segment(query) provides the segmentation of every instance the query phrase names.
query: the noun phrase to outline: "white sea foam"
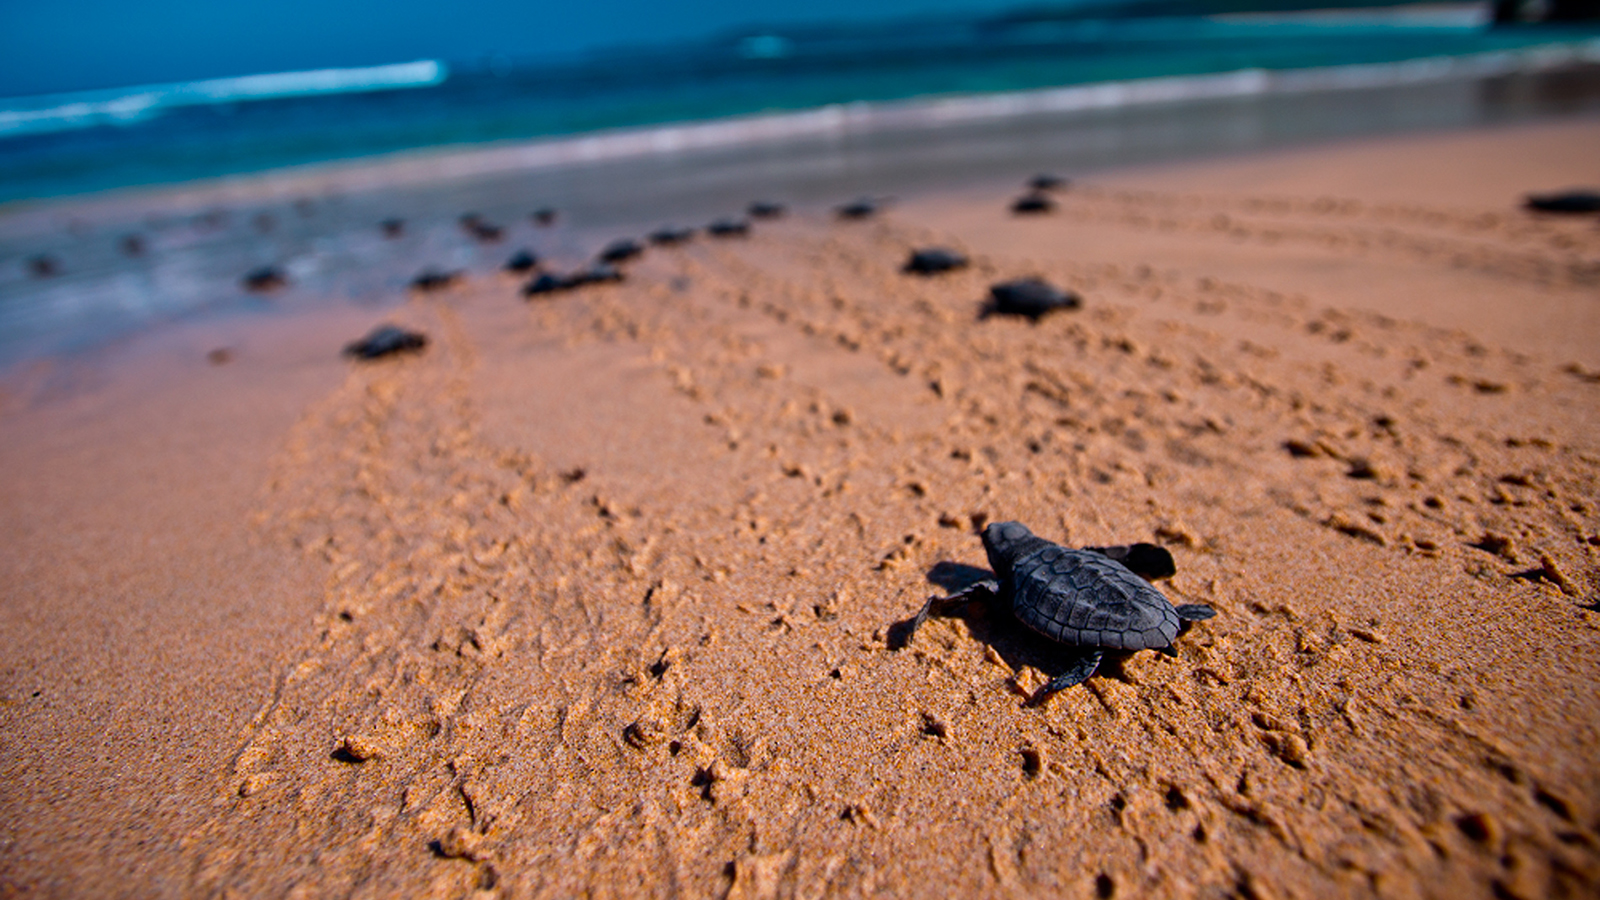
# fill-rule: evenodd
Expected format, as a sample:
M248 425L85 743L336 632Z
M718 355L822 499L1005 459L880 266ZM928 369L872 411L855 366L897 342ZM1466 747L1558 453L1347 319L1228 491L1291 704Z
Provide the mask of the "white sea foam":
M591 162L814 138L830 139L875 132L928 129L961 123L1234 98L1365 89L1470 79L1551 70L1582 63L1600 63L1600 38L1467 55L1289 70L1250 69L1223 73L1133 80L1013 92L843 104L802 111L734 117L675 125L630 128L480 148L439 148L382 162L369 161L347 175L346 185L473 176Z
M413 62L370 67L287 72L107 90L48 95L0 101L0 137L73 129L102 124L138 121L168 108L336 93L351 93L434 86L444 81L448 74L445 65L432 59Z

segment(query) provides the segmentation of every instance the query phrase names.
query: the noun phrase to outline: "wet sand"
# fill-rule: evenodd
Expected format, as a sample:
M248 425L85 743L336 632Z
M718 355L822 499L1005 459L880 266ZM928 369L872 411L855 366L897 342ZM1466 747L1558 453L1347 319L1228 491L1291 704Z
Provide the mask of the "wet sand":
M1600 886L1600 508L1600 230L1592 217L1542 218L1518 209L1523 192L1599 183L1600 124L1579 120L1104 173L1071 187L1050 216L1011 217L1012 188L988 184L904 197L875 220L841 224L816 205L740 238L649 250L624 282L523 302L510 276L479 277L381 314L356 307L175 326L90 358L39 363L9 378L0 415L3 754L0 886L26 895L908 896L913 894L1095 896L1592 896ZM974 528L1010 518L1072 546L1154 541L1171 549L1179 573L1157 585L1175 603L1209 603L1219 614L1178 638L1176 659L1148 652L1110 659L1087 684L1030 705L1064 660L996 609L931 620L907 642L905 623L927 597L987 565ZM1084 308L1030 321L977 314L990 282L1031 274L1080 292ZM358 366L335 354L381 317L428 333L423 353ZM969 252L971 268L931 279L899 272L909 249L933 243Z

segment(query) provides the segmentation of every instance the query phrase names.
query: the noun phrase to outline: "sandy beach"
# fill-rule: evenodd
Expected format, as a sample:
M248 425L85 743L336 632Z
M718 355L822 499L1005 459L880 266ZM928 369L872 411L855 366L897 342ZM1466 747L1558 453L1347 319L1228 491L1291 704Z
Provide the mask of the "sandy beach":
M1581 118L1112 170L1076 180L1045 216L1008 212L1026 174L897 197L879 216L849 223L810 203L741 237L649 248L619 282L524 300L512 275L477 276L386 310L337 303L269 316L199 318L15 370L0 387L0 784L0 892L10 896L1001 897L1594 897L1600 888L1600 230L1595 217L1527 213L1526 193L1600 185L1600 120ZM1218 611L1177 638L1175 654L1112 655L1084 685L1030 702L1063 665L1059 649L982 604L906 631L925 599L987 574L981 527L1008 519L1069 547L1158 542L1176 561L1164 595ZM991 283L1033 275L1080 294L1083 306L1038 319L980 314ZM383 320L426 333L425 350L366 363L340 358L340 348ZM930 278L900 271L912 249L958 249L972 265Z

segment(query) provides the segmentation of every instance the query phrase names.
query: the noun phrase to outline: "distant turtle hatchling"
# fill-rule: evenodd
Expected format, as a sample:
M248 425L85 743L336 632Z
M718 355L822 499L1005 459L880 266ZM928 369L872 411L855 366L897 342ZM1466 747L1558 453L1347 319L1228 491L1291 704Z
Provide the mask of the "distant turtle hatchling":
M465 277L463 272L459 270L446 271L430 268L424 270L412 279L410 283L410 288L423 292L433 292L447 289L461 282Z
M427 337L420 333L406 330L391 324L383 324L376 327L360 340L348 344L343 350L343 355L363 360L370 360L405 352L421 351L427 344Z
M1059 310L1075 309L1081 306L1081 298L1074 292L1061 290L1038 278L1028 278L993 284L990 289L990 302L985 310L985 315L996 314L1023 316L1035 321L1047 313Z
M1549 213L1576 214L1591 214L1600 212L1600 193L1588 190L1570 190L1558 193L1529 195L1525 200L1524 207L1530 210Z
M1032 214L1042 214L1052 212L1056 207L1056 202L1048 194L1036 190L1018 198L1011 204L1011 211L1015 214L1025 215Z
M786 207L782 204L770 201L755 201L748 206L746 211L750 217L758 219L773 219L782 217L786 211Z
M682 244L691 240L695 233L694 229L664 226L652 232L647 237L650 243L660 246L673 246Z
M1211 607L1194 603L1174 607L1163 595L1120 560L1126 560L1151 577L1163 577L1173 572L1169 554L1151 546L1069 549L1040 538L1018 522L989 524L981 538L996 578L980 582L952 595L930 598L911 623L912 634L934 610L987 597L998 598L1024 626L1046 638L1079 650L1068 668L1045 685L1034 698L1036 702L1085 680L1097 672L1106 649L1129 651L1149 649L1176 656L1172 646L1183 622L1208 619L1216 614Z
M880 201L869 197L862 197L848 203L837 206L834 210L836 217L842 220L861 220L870 218L876 215L882 205Z
M968 258L957 252L943 247L931 247L913 251L901 271L910 274L933 275L964 268L968 265Z
M726 238L733 237L743 237L749 235L750 227L748 220L733 218L721 218L709 224L706 228L707 233L714 237Z
M599 262L609 264L615 264L631 260L641 255L644 251L644 247L636 241L624 238L615 240L602 249L596 257Z
M522 249L509 258L503 266L503 270L512 273L526 273L537 267L539 263L537 255L526 249Z

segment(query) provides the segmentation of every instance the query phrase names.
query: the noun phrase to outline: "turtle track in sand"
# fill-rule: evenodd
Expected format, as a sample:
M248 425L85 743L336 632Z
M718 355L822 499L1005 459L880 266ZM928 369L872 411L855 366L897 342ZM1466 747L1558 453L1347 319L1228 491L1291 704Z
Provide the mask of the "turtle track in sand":
M987 255L894 213L847 227L801 217L755 230L749 240L650 252L625 282L524 306L504 284L474 283L448 301L417 297L404 312L438 340L420 358L362 368L301 423L260 503L262 537L327 560L326 609L222 779L214 816L187 844L202 889L385 893L799 896L1001 891L1194 895L1591 894L1600 882L1600 804L1595 797L1594 613L1600 453L1584 423L1597 386L1557 361L1498 349L1483 339L1162 266ZM1017 518L1078 545L1158 538L1178 557L1168 596L1219 610L1180 641L1178 660L1140 653L1040 709L1023 705L1049 668L985 615L928 623L911 649L891 650L888 626L916 611L939 561L982 562L971 529L995 518ZM1038 273L1085 296L1085 309L1031 322L975 319L990 281ZM1457 237L1474 219L1415 210L1383 221L1413 244ZM963 250L973 265L933 280L900 274L907 249L930 242ZM1539 231L1489 236L1504 278L1544 277L1505 259L1549 251ZM1091 196L1091 214L1126 220L1153 200ZM1530 694L1559 695L1563 716L1534 722L1519 714ZM930 845L942 851L911 866L884 865ZM1446 256L1406 252L1408 266L1447 265ZM1185 215L1214 224L1217 207L1196 201Z

